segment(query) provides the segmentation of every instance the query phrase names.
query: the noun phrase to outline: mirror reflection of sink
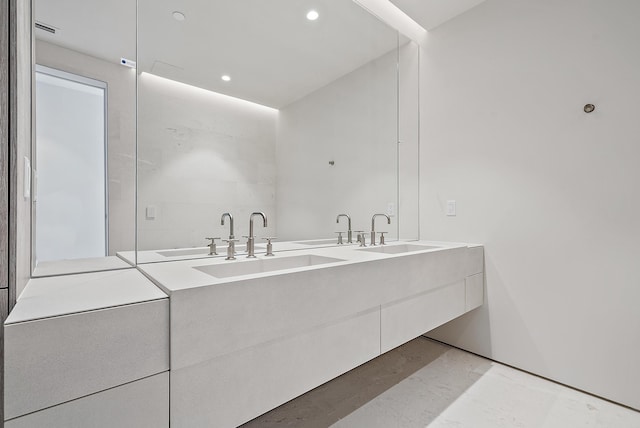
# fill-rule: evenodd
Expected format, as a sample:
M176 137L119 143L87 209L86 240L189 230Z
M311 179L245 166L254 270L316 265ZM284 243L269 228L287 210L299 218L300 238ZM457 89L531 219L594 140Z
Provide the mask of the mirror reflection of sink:
M157 253L165 257L193 256L194 255L206 256L209 255L209 247L201 247L199 248L190 248L170 250L161 251L157 251ZM219 244L218 243L217 250L218 255L226 255L227 247L226 242L224 246ZM246 244L236 244L235 249L237 253L246 251ZM256 245L255 248L257 250L263 250L266 248L264 246Z
M322 245L337 244L337 238L334 238L330 239L326 239L310 241L304 241L296 242L297 244L310 245Z
M397 254L411 252L433 249L442 248L438 246L417 245L411 244L402 244L400 245L388 245L380 246L358 249L358 251L374 252L378 253L393 254Z
M288 269L313 266L322 264L340 262L345 260L335 258L313 255L301 255L299 256L264 259L257 259L248 261L219 264L195 267L194 268L217 278L222 278L283 270Z

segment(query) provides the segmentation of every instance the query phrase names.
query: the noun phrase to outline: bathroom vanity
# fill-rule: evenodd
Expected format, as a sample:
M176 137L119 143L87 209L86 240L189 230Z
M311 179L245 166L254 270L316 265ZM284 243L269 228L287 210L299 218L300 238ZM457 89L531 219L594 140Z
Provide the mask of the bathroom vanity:
M232 427L242 424L484 303L483 246L424 241L396 242L383 246L360 247L356 245L324 247L320 241L308 248L277 252L272 258L259 253L256 259L241 257L231 262L219 257L139 265L138 269L33 279L6 324L6 397L7 427L38 426L70 426L88 416L93 426L115 426L109 412L96 410L128 408L118 412L119 426L168 426L177 427Z

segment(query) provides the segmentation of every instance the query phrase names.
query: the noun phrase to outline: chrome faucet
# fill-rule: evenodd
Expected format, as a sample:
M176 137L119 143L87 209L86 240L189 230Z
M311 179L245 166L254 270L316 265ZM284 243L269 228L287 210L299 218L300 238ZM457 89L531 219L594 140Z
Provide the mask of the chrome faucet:
M383 216L387 218L387 224L391 224L391 220L390 217L386 214L375 214L372 216L371 225L371 246L375 246L376 245L375 232L375 218L378 216Z
M336 223L340 223L339 222L340 217L346 217L348 221L348 226L347 243L352 243L352 235L351 220L349 215L345 214L339 214L336 219Z
M261 212L255 212L250 215L249 234L247 242L247 248L248 258L255 258L255 253L254 244L255 238L253 232L253 220L254 216L261 216L263 220L263 227L267 227L267 218L265 214Z
M234 235L234 222L233 217L230 213L226 212L222 214L221 219L221 225L224 226L225 224L225 217L229 217L229 222L230 230L229 239L232 240L235 238Z
M230 213L226 212L221 215L221 225L224 226L225 224L225 217L228 217L229 219L230 232L229 239L224 241L228 243L227 254L226 260L235 260L235 242L237 242L234 236L234 224L233 217Z

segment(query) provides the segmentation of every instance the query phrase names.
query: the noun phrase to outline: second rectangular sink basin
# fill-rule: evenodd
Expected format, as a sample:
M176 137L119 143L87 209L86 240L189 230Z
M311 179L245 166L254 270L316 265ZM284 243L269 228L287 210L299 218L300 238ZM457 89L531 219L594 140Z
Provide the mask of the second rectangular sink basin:
M360 251L372 252L390 254L397 254L411 252L433 249L442 247L434 246L419 245L409 244L401 244L399 245L387 245L358 249Z
M313 255L299 255L301 256L283 257L277 257L266 259L258 259L236 262L218 264L194 267L194 268L217 278L225 278L237 276L269 272L317 265L344 261L345 260L335 258Z

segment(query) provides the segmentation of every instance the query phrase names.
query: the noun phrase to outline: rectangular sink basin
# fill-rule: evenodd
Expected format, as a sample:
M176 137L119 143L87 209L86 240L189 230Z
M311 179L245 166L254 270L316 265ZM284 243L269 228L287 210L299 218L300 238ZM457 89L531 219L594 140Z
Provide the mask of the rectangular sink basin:
M386 245L359 249L359 251L374 252L379 253L392 254L396 254L412 252L433 249L440 248L442 247L436 246L417 245L411 244L402 244L400 245Z
M195 267L194 268L217 278L221 278L277 271L302 267L306 267L324 264L344 261L345 260L335 258L313 255L302 255L290 257L277 257L266 259L256 259L239 262L235 262Z
M205 256L209 255L209 247L199 248L191 248L160 251L156 252L165 257L194 256L192 255ZM226 255L227 250L227 246L225 242L225 245L217 244L217 251L218 255ZM235 249L237 253L246 251L246 244L236 244ZM263 246L255 245L255 250L262 250L266 248Z

